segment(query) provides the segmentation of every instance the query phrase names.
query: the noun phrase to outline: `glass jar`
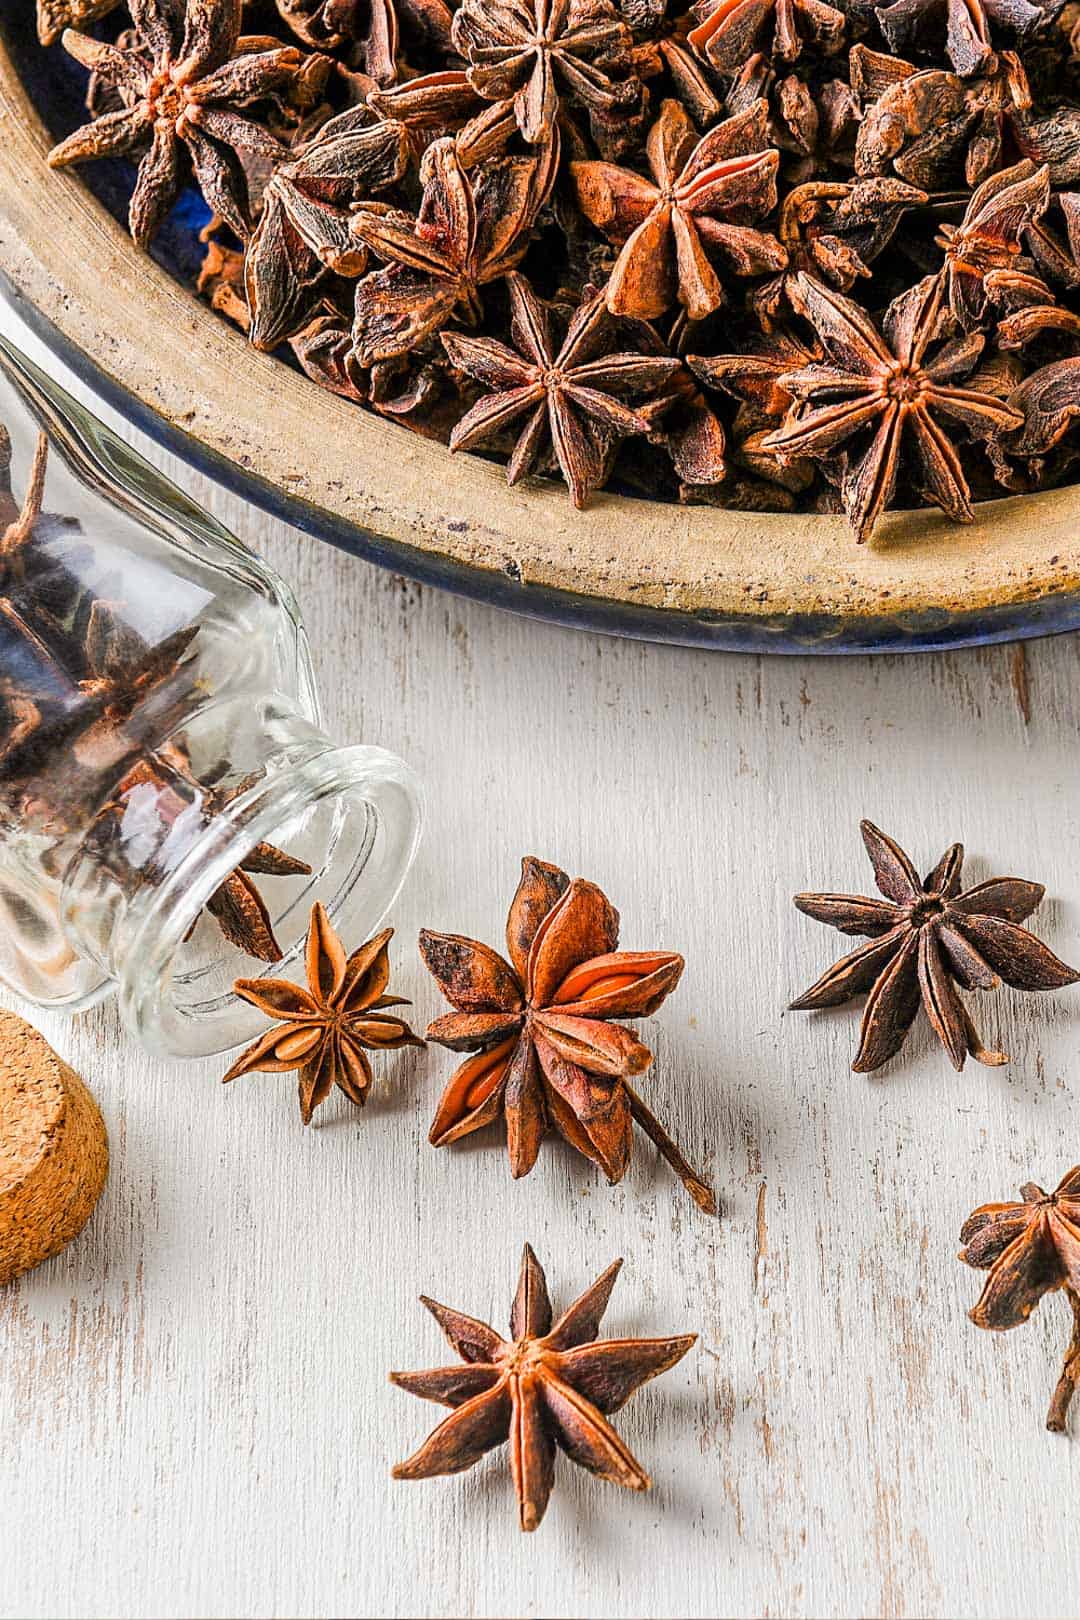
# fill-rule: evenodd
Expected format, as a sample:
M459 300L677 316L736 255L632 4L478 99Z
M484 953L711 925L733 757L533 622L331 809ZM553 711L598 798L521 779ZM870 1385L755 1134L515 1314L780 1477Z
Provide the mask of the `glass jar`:
M250 1038L265 1020L230 992L236 976L302 976L304 938L312 901L321 899L350 948L370 937L396 896L415 852L420 826L420 795L411 769L380 747L338 747L323 733L307 643L291 593L270 569L0 337L0 979L38 1006L81 1010L115 990L125 1025L146 1046L170 1054L201 1056Z

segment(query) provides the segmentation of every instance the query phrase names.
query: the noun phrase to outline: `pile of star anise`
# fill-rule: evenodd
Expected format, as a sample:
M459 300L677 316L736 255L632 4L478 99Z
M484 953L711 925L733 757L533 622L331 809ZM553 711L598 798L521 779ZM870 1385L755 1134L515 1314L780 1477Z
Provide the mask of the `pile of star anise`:
M213 212L200 289L261 348L289 350L318 383L455 448L505 455L509 480L558 469L577 504L606 482L633 493L747 509L847 513L857 538L866 538L887 506L935 502L954 520L970 520L973 500L1045 487L1072 477L1080 396L1080 165L1080 28L1077 5L1031 0L697 0L311 0L38 0L40 30L88 68L90 121L54 149L54 165L127 154L138 162L129 218L135 241L146 246L190 179Z

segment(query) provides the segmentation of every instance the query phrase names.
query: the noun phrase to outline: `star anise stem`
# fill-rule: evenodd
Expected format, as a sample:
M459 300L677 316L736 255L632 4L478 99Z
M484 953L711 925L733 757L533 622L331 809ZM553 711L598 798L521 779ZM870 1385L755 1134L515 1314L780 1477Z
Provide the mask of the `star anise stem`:
M647 1107L631 1085L623 1081L633 1120L645 1133L678 1177L699 1208L707 1215L714 1216L719 1212L714 1192L690 1165L671 1136Z
M1066 1431L1068 1410L1077 1386L1080 1382L1080 1296L1071 1289L1066 1289L1073 1314L1074 1323L1072 1336L1061 1374L1052 1399L1045 1425L1050 1432L1062 1433Z

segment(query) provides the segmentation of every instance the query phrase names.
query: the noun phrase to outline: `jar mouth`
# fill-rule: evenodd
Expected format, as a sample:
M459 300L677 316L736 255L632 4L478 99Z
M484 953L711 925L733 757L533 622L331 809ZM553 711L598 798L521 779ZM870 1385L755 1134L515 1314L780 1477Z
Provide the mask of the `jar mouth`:
M265 1024L264 1018L232 992L235 978L303 978L303 954L311 904L320 899L350 949L372 935L396 898L413 859L421 832L421 794L413 771L396 756L380 748L360 745L335 748L278 767L215 814L204 832L136 913L115 949L120 1014L128 1030L147 1047L169 1055L210 1056L252 1038ZM302 830L319 848L309 876L258 880L261 889L278 886L268 907L282 957L267 963L227 946L201 917L212 896L260 843L290 847ZM189 944L200 927L207 936L201 950Z

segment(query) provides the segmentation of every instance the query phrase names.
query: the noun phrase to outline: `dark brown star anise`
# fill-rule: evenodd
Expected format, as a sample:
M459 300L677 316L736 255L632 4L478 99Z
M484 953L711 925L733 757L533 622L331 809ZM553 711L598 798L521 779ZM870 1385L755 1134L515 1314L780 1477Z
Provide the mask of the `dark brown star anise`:
M942 276L928 276L894 302L886 313L881 334L860 306L813 278L801 273L788 292L826 350L826 360L780 379L797 402L784 425L764 441L764 447L784 461L807 458L836 464L844 507L858 542L867 539L894 495L902 449L909 455L919 491L955 521L973 521L970 492L959 455L937 418L954 421L975 438L984 439L1018 427L1021 417L1010 405L988 393L956 383L972 371L986 344L980 333L945 342L932 355L928 353L942 334L945 288Z
M802 912L847 934L867 937L870 942L842 959L790 1005L794 1011L836 1006L867 992L859 1048L851 1067L857 1072L873 1072L899 1051L921 1005L955 1069L961 1070L969 1054L981 1063L996 1066L1008 1061L1006 1054L985 1049L954 986L970 991L997 989L1002 981L1024 991L1055 989L1080 981L1080 974L1056 957L1041 941L1019 926L1039 904L1045 892L1041 885L1016 878L996 878L961 891L962 844L953 844L926 878L921 881L907 854L866 819L859 825L882 899L833 894L798 894L793 902Z
M1022 42L1062 10L1063 0L1054 0L1047 6L1029 4L1029 0L892 0L891 4L876 8L876 17L892 52L901 56L929 50L938 55L942 44L955 71L966 78L982 70L996 59L990 24L999 38Z
M736 73L768 38L772 56L783 62L795 61L801 54L807 42L823 55L837 52L843 44L845 24L844 12L818 0L701 0L692 9L696 22L688 37L692 48L719 73Z
M712 257L741 277L782 270L788 257L774 236L754 228L754 224L775 207L779 152L768 146L766 102L758 101L751 109L718 125L702 138L681 104L668 98L648 136L646 149L652 181L626 168L603 162L575 162L569 166L578 202L586 218L621 248L606 289L611 312L650 320L662 315L678 300L691 320L702 320L719 306L725 294Z
M433 1022L426 1037L453 1050L475 1053L450 1077L429 1134L433 1146L448 1145L504 1115L512 1176L524 1176L533 1168L544 1136L552 1128L604 1171L611 1183L620 1180L631 1162L633 1121L645 1130L705 1213L716 1213L714 1197L631 1087L628 1080L649 1068L653 1057L632 1032L611 1019L645 1017L655 1012L680 979L685 962L676 952L618 952L619 915L597 886L528 856L508 915L506 936L510 962L485 945L462 936L421 930L419 951L454 1012Z
M969 1312L972 1321L981 1328L1003 1331L1026 1322L1044 1295L1063 1289L1073 1312L1073 1333L1045 1424L1051 1432L1065 1432L1069 1407L1080 1378L1080 1168L1070 1170L1051 1195L1032 1182L1020 1187L1022 1202L991 1203L977 1208L962 1227L960 1258L973 1267L990 1271L978 1304Z
M367 1051L385 1051L424 1044L404 1020L384 1010L409 1003L385 993L390 977L388 946L394 930L386 929L347 956L321 902L312 907L305 955L307 990L290 981L264 978L236 980L233 991L268 1017L280 1021L242 1053L222 1079L225 1083L251 1071L278 1072L298 1070L299 1108L305 1126L336 1084L353 1104L364 1106L373 1077Z
M658 1339L597 1340L598 1330L622 1262L617 1260L554 1322L543 1268L526 1243L511 1313L511 1339L505 1341L492 1327L421 1296L463 1364L412 1373L390 1373L392 1382L409 1392L453 1409L414 1455L392 1470L395 1479L418 1479L465 1471L496 1446L508 1442L521 1530L534 1531L541 1523L550 1497L557 1449L601 1479L638 1491L649 1489L650 1479L608 1421L645 1382L677 1364L696 1342L696 1333Z
M353 216L352 231L387 265L357 283L353 342L363 366L403 355L444 326L454 316L468 324L476 324L482 313L481 288L506 276L523 256L536 215L549 193L557 171L559 142L555 138L533 156L501 158L472 173L466 172L452 139L444 138L429 146L423 162L424 195L417 219L388 210L362 209Z
M468 79L479 95L494 101L513 99L515 115L523 138L534 145L551 139L561 94L592 112L607 113L632 104L641 93L636 80L626 78L631 66L629 33L609 0L463 0L454 17L453 38L457 50L468 61Z
M250 228L247 182L237 152L260 153L275 159L286 155L278 140L246 112L253 104L287 95L310 61L294 46L252 51L238 48L243 0L190 0L183 8L167 0L141 0L132 10L136 27L125 43L113 45L70 30L64 34L64 48L116 94L120 105L74 132L51 151L48 162L55 167L106 157L143 152L129 209L130 231L138 246L146 247L161 225L183 185L185 150L206 203L242 238Z
M658 391L681 367L676 357L611 351L616 335L601 292L579 307L559 348L552 341L549 314L521 276L513 273L507 280L511 304L511 330L518 352L490 338L444 333L443 344L453 365L495 392L480 400L457 424L450 438L450 450L467 449L487 441L525 419L507 467L507 481L512 485L531 471L549 443L577 508L608 476L612 447L624 436L651 432L652 419L624 401Z

